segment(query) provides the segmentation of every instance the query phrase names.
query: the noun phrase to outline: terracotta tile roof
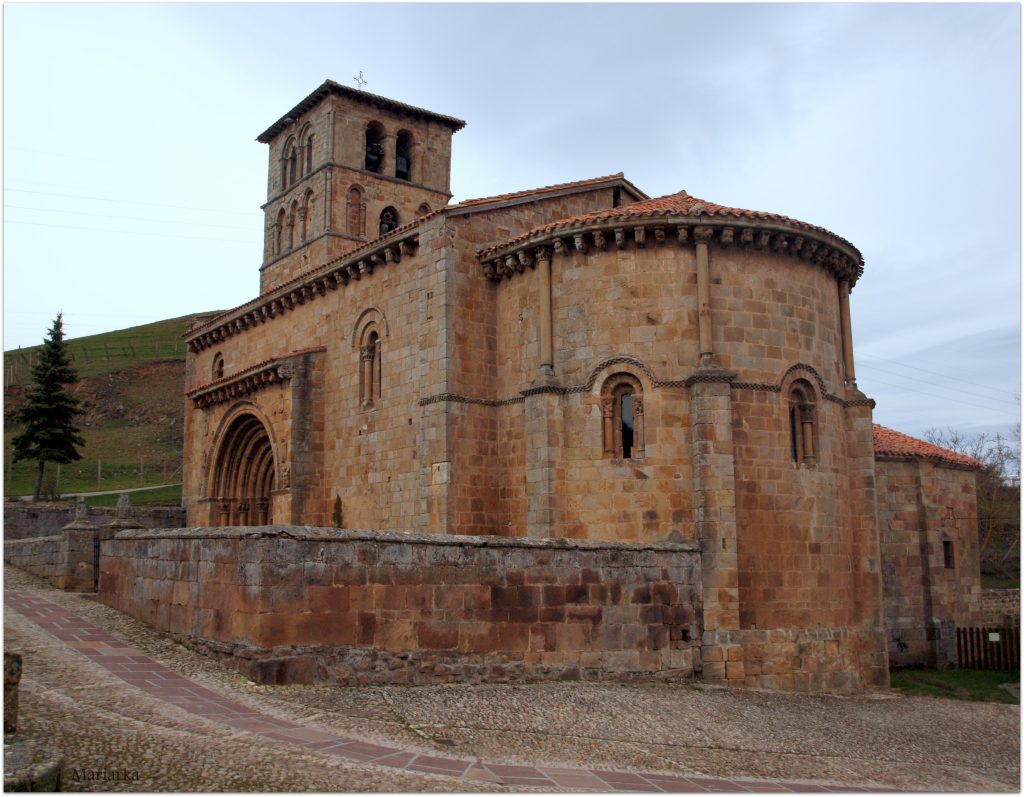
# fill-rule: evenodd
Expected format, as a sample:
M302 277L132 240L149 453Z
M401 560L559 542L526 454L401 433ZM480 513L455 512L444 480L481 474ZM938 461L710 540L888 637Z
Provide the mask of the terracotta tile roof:
M624 172L619 172L614 174L600 177L542 187L487 197L465 200L443 208L449 211L462 209L487 204L525 199L565 190L597 186L607 183L622 182L639 197L647 198L646 194L624 178Z
M335 94L370 105L409 115L442 123L452 128L455 133L466 125L465 121L437 113L349 87L328 79L287 113L256 138L259 143L268 143L294 120L313 108L330 94Z
M847 241L826 229L778 214L729 207L692 197L685 190L674 194L638 202L633 204L562 219L540 226L528 232L481 250L478 255L485 256L496 250L511 246L534 237L581 225L614 221L640 219L666 215L700 216L772 221L796 228L825 234L845 244L860 256L859 250Z
M911 457L917 459L925 459L969 469L982 469L983 463L969 456L948 450L874 423L873 428L874 450L876 456Z

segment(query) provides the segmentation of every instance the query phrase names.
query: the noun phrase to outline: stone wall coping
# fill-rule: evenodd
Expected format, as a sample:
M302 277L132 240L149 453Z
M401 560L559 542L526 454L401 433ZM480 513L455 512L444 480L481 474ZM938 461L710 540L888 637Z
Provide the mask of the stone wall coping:
M63 535L59 534L39 537L30 537L3 541L5 547L10 546L16 546L21 545L53 542L60 543L63 539Z
M353 530L303 526L272 525L264 526L152 529L131 529L118 532L113 539L120 540L173 539L292 539L300 541L326 541L349 542L360 541L431 545L450 545L467 547L520 548L563 550L601 550L687 552L700 552L699 542L637 542L465 535L374 530Z

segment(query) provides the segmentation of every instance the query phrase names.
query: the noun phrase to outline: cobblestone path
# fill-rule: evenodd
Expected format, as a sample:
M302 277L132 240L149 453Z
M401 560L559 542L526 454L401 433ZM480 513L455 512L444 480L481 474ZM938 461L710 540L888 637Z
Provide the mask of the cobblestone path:
M5 593L5 640L27 651L22 715L30 725L38 696L45 719L34 728L89 752L65 749L67 787L76 790L182 791L199 790L266 791L504 791L781 792L876 791L880 788L937 788L926 777L919 785L895 777L887 783L876 778L857 785L839 785L823 766L823 779L765 778L705 776L663 765L662 771L629 767L526 765L530 758L519 754L517 763L502 755L454 756L438 750L439 743L454 743L465 728L449 727L448 739L399 722L388 740L372 734L341 733L300 698L317 687L256 687L244 696L182 673L82 615L113 611L82 598L32 587L23 575L7 569ZM948 789L1005 790L1013 780L1013 774L991 777L972 772L951 779ZM138 781L97 780L93 774L123 770L138 773ZM47 711L45 698L64 690L60 709ZM93 715L92 735L107 740L94 751L87 718ZM58 660L57 671L46 671L48 658ZM364 719L382 719L371 711L363 712ZM92 698L77 705L75 694ZM68 732L67 722L85 733ZM458 700L458 693L451 689L446 696ZM579 761L570 754L556 760ZM552 760L550 753L535 760ZM185 657L203 658L185 651Z

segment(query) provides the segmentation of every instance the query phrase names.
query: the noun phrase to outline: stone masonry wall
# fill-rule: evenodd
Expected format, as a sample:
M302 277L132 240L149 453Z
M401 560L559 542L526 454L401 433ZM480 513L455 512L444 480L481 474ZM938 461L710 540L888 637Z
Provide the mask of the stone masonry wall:
M882 571L890 663L901 666L914 664L943 665L951 653L955 658L955 645L950 645L952 630L956 625L973 625L981 595L974 471L937 466L924 460L879 459L876 464L877 489L877 513L882 554ZM951 562L946 563L944 542L951 544Z
M973 623L979 626L991 626L1020 625L1020 589L983 589L981 593L978 610Z
M59 589L92 592L95 588L95 555L94 540L98 530L67 529L58 535L4 542L4 562L8 564L45 579Z
M5 541L52 536L60 533L63 528L75 518L74 504L66 503L29 504L21 502L5 502L3 508L3 536ZM139 506L131 508L131 517L143 528L171 528L184 526L185 516L182 507L156 507ZM111 507L88 507L87 520L101 527L115 516L116 510Z
M262 682L424 682L619 677L690 677L700 668L701 607L700 556L693 545L664 543L644 545L353 531L276 526L239 528L127 531L102 544L100 600L193 646L229 656L250 677Z

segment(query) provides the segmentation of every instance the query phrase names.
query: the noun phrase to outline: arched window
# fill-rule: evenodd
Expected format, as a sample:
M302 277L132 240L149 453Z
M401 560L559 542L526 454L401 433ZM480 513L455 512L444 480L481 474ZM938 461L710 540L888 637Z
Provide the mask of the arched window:
M412 135L408 130L403 130L398 133L396 141L395 177L405 180L412 180Z
M283 151L281 179L282 189L286 188L294 183L297 178L298 155L295 141L292 137L286 143Z
M307 191L304 197L302 208L300 210L301 232L301 240L308 240L313 213L313 201L314 199L312 191Z
M360 352L360 406L366 410L377 405L381 396L381 341L375 324L371 323L364 329L361 341Z
M214 356L212 367L212 379L217 380L223 378L224 374L224 360L223 355L218 351Z
M283 238L286 225L286 213L282 207L278 214L276 223L274 227L274 255L280 255L283 251L282 246Z
M606 457L618 459L639 459L644 457L644 414L642 385L636 377L630 374L620 373L609 377L602 386L601 396L603 452Z
M348 230L351 235L362 237L365 236L366 218L366 207L363 201L363 195L361 190L357 186L353 186L349 189L347 210L348 222Z
M308 174L312 172L313 156L313 145L314 137L311 133L306 139L305 148L305 173Z
M790 387L788 405L790 450L793 461L799 464L814 464L816 460L816 418L814 392L810 384L804 380L798 380Z
M289 250L295 247L295 230L299 207L297 201L293 201L287 219L287 246Z
M388 206L380 213L379 234L384 235L399 227L399 218L396 210L393 206Z
M385 151L384 146L385 133L382 125L378 122L371 122L366 129L365 140L365 156L364 167L366 171L378 173L382 172Z
M432 211L428 204L422 203L419 207L417 211L417 216L423 216L427 215Z

